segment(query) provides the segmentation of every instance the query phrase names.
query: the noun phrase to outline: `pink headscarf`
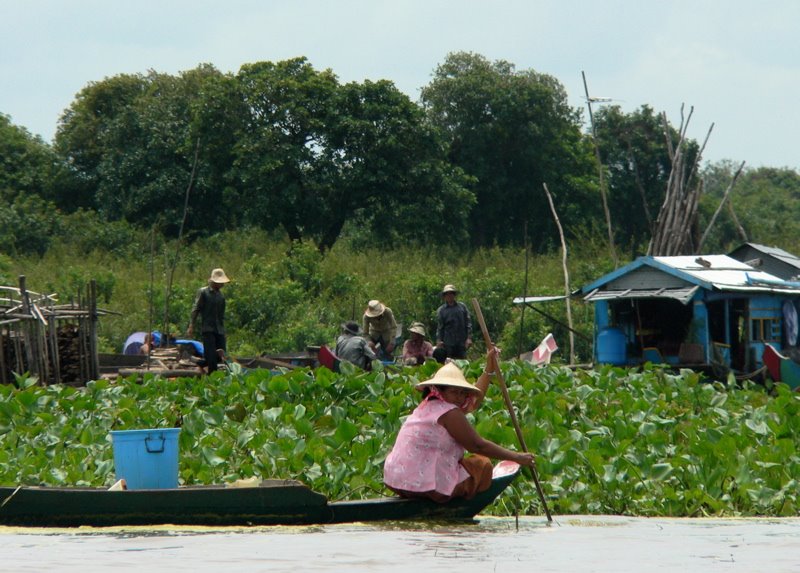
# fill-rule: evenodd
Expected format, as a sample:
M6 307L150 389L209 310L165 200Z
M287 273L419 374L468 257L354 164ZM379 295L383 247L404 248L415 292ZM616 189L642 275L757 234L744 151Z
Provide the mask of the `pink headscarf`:
M464 402L460 407L463 412L467 413L475 409L477 398L474 392L470 392ZM444 401L446 401L437 386L429 386L429 392L423 401L426 402L432 399L438 399Z

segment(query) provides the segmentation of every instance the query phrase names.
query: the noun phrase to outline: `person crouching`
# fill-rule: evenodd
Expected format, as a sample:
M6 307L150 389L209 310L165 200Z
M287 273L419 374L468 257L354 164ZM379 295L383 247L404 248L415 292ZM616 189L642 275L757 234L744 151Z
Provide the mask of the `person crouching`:
M402 497L429 498L436 502L443 503L458 497L470 498L491 486L492 465L488 458L512 461L524 466L533 467L534 455L509 450L480 436L466 418L466 413L473 411L481 402L489 385L490 377L497 369L497 351L494 347L487 352L487 367L474 385L468 382L458 366L452 362L446 364L429 380L417 384L415 388L424 392L422 401L402 425L396 441L384 464L384 484ZM470 451L473 455L465 457L465 451Z

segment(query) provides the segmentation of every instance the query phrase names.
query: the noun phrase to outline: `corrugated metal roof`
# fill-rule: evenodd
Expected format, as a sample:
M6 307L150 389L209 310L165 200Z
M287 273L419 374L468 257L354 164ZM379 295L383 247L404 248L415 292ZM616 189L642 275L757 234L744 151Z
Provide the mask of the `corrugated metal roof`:
M568 297L565 295L552 295L550 296L538 296L516 297L512 300L513 304L523 304L527 303L531 304L535 303L562 300L564 300Z
M769 291L782 287L792 289L791 285L786 284L782 279L766 272L754 268L742 262L725 255L705 255L701 256L688 256L654 257L654 261L691 276L719 290L763 290L764 285L769 285Z
M748 275L766 279L781 280L763 271L759 271L744 263L725 255L705 255L703 256L686 256L654 257L654 261L686 274L714 287L723 289L736 286L743 287L749 285Z
M593 292L624 276L646 267L657 269L673 277L677 277L687 283L685 287L680 287L674 292L678 293L682 289L697 286L709 290L743 292L778 292L800 296L800 283L786 281L769 273L757 269L726 255L690 255L687 256L641 257L627 266L606 275L583 288L583 292L593 296L593 300L599 300ZM651 291L658 286L652 284L644 288L635 290L637 298L641 298L643 293ZM617 293L610 298L622 298L620 289L607 289L609 293ZM631 294L624 298L634 298Z
M769 255L787 264L800 269L800 258L782 249L775 247L770 247L753 243L746 243L754 249Z
M602 290L596 289L584 297L584 301L593 302L603 300L651 298L661 298L677 300L684 304L688 304L692 299L695 293L700 287L695 285L681 288L639 289L613 290Z

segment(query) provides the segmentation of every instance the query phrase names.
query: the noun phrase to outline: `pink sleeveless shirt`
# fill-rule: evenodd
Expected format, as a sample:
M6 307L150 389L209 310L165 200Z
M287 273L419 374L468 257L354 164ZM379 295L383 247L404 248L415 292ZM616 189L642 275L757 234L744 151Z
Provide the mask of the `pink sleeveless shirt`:
M384 483L391 488L413 492L424 492L435 491L445 495L451 495L457 484L470 476L459 462L466 452L437 421L441 416L457 406L443 400L433 399L422 402L407 419L401 428L394 446L385 461L384 468Z

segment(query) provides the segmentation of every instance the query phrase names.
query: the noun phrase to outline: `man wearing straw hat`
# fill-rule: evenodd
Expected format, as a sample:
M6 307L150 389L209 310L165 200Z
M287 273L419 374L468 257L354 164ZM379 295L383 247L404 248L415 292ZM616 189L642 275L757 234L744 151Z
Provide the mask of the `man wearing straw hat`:
M221 291L222 287L230 281L221 267L212 270L207 286L199 289L193 306L187 334L191 339L198 316L201 318L201 330L204 353L204 361L209 374L217 370L220 358L224 356L226 349L226 339L224 323L225 307L225 299Z
M370 300L362 318L363 329L371 348L375 353L380 355L382 359L390 360L395 346L395 339L397 335L397 324L395 318L391 309L378 300Z
M436 348L434 352L434 358L442 364L446 358L456 358L461 359L466 358L466 352L472 343L471 335L472 329L471 316L465 304L456 300L458 292L455 286L451 284L446 284L441 293L444 303L437 310Z

